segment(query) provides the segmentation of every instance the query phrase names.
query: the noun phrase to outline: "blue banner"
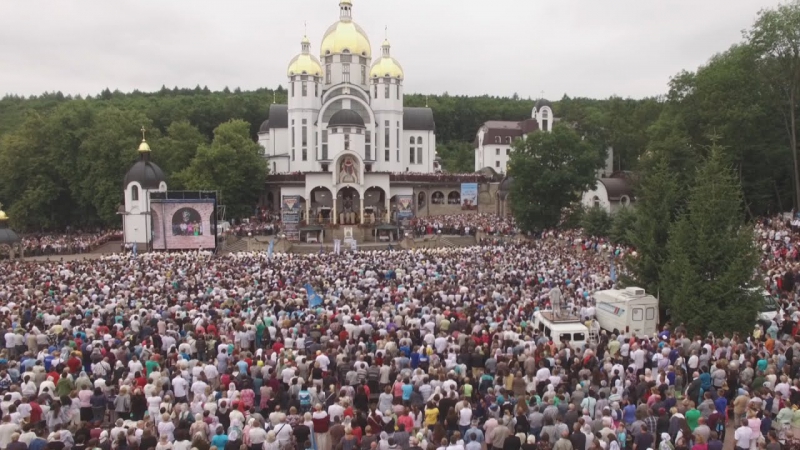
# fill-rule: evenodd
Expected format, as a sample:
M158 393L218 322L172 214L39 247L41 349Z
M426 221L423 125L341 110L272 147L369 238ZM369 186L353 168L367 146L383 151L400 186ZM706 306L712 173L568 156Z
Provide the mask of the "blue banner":
M276 237L275 238L274 236L270 242L268 249L268 257L271 259L273 255L274 248Z
M460 198L462 210L476 210L478 207L478 183L461 183L461 194Z
M612 259L610 267L610 277L613 282L616 282L617 278L616 268L614 263Z
M321 305L323 302L322 298L318 295L310 284L306 283L304 287L305 287L307 293L308 299L308 303L309 307L315 307Z

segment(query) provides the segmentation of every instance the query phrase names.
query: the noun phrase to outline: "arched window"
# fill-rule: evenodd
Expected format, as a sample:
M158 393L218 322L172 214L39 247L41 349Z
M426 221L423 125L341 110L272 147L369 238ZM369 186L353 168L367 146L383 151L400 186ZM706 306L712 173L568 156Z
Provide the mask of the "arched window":
M439 191L435 191L431 196L431 200L432 204L444 204L445 200L444 194Z
M418 210L424 207L425 206L426 196L425 192L419 192L418 197L418 203L417 201Z
M421 145L422 143L422 137L417 137L417 144Z
M600 200L598 196L594 196L593 199L593 206L597 208L601 207L600 206Z
M510 144L511 142L511 138L512 137L508 136L506 138L506 143Z
M415 143L415 139L412 135L410 138L410 144L414 144Z
M501 143L501 137L499 136L495 136L495 143Z
M624 195L620 197L620 203L623 207L627 207L630 203L630 198L626 195Z
M134 185L131 189L131 197L132 201L139 201L139 190L138 186Z
M460 203L460 192L456 191L451 191L448 195L448 202L446 202L450 205L459 205Z

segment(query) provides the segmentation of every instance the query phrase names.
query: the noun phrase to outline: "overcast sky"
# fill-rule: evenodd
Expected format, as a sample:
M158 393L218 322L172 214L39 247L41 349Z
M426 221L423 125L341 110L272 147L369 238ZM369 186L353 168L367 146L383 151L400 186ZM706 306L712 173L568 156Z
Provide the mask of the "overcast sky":
M693 69L741 39L741 31L751 26L759 9L779 4L776 0L354 0L353 17L369 35L376 57L387 26L393 54L404 66L406 92L465 94L518 95L559 99L563 94L601 98L616 95L637 98L665 93L669 77L684 69ZM65 93L96 94L104 88L151 91L167 86L251 89L285 84L287 63L299 50L305 21L313 53L318 54L323 32L338 19L338 0L2 0L0 6L0 93L34 94L59 90Z

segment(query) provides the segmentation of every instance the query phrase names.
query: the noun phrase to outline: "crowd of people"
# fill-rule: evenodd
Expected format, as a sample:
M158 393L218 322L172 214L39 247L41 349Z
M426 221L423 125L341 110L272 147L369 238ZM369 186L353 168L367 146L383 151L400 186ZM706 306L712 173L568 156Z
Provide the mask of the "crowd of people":
M22 236L22 244L25 255L32 256L41 256L86 253L108 242L121 239L122 235L121 230L103 230L92 232L84 232L78 231L61 234L33 233Z
M550 308L550 290L558 286L563 293L563 307L585 318L593 315L592 292L614 286L609 258L637 257L630 249L583 237L577 232L547 232L534 239L461 248L327 253L305 255L252 253L217 255L200 252L115 255L93 260L5 262L0 269L0 450L592 450L721 450L725 441L737 449L800 449L800 344L793 340L800 313L794 295L796 229L778 218L760 223L755 231L764 256L765 286L784 308L772 324L754 329L753 335L691 333L680 324L666 324L657 336L637 336L624 330L604 331L584 348L553 340L530 321L535 310ZM469 225L505 230L515 225L492 216L469 216Z
M487 213L479 214L454 214L415 218L410 222L415 236L421 236L435 234L467 236L468 235L475 235L479 230L491 236L509 236L518 234L519 230L513 217Z

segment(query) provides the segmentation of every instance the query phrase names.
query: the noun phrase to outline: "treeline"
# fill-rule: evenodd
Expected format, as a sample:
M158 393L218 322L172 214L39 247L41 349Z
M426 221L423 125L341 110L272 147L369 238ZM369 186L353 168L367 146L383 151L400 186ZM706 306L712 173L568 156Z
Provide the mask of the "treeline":
M166 88L150 93L136 91L129 93L106 90L97 95L84 97L50 93L25 98L12 95L0 99L0 200L5 204L14 226L21 230L55 230L67 227L115 226L120 223L115 211L122 201L121 184L125 173L136 159L141 126L147 128L154 161L164 169L171 189L202 187L221 190L230 217L248 215L250 204L242 203L256 198L261 186L249 183L254 192L244 195L234 191L243 187L234 180L223 180L224 176L241 177L238 171L219 170L215 177L221 181L199 183L185 174L203 147L212 145L217 127L233 120L243 121L250 138L253 142L272 102L287 103L287 91L283 88L248 91L226 89L214 92L198 86L193 89ZM520 120L529 117L535 100L518 98L453 96L446 94L429 96L412 94L405 97L406 106L429 106L434 110L439 148L445 170L456 172L471 172L474 168L473 138L481 124L488 120ZM642 101L621 99L597 100L564 98L554 104L564 120L577 123L579 129L620 149L617 164L624 169L630 169L645 135L644 131L660 110L660 103L652 99ZM237 134L244 125L237 124Z

